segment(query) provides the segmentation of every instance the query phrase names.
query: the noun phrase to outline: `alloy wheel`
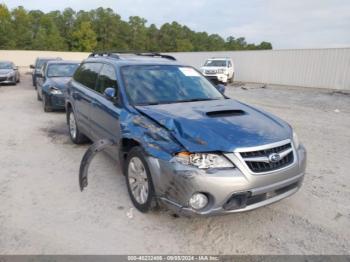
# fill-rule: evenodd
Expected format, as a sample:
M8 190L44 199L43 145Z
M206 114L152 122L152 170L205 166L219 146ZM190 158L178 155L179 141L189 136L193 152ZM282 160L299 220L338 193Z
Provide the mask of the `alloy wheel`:
M148 184L148 180L146 170L141 160L137 157L133 157L129 162L128 169L128 181L132 194L134 198L139 204L143 204L147 202L149 191Z

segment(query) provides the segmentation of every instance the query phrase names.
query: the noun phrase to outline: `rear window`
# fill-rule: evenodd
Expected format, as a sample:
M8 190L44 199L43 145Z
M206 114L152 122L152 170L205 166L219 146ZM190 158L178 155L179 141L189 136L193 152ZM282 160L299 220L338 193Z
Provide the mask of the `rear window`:
M84 63L77 69L74 75L74 80L87 87L91 89L95 89L97 78L102 65L103 64L97 63Z

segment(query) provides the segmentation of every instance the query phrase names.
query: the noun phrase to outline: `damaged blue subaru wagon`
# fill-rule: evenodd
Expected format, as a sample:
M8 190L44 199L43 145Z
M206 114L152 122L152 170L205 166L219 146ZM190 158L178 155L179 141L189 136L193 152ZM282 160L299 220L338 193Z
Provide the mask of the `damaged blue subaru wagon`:
M75 144L83 143L87 138L95 142L102 141L109 141L105 151L117 160L126 178L127 187L131 200L136 208L145 213L159 204L164 205L178 213L206 215L232 213L251 210L277 201L292 195L301 187L306 165L306 152L290 125L273 115L225 96L223 86L216 87L192 67L179 63L171 56L154 53L132 54L104 53L92 53L80 66L75 73L66 91L67 122L71 139ZM80 187L87 186L87 179Z

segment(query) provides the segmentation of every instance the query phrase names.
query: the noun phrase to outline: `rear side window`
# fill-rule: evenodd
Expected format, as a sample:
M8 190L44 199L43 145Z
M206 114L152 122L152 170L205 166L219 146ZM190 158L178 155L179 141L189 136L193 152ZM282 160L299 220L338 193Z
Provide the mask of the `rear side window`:
M100 93L102 93L104 92L106 88L115 88L117 91L118 86L117 85L117 81L115 71L113 66L105 64L100 72L99 78L98 79L98 83L96 87L96 91Z
M96 83L100 69L101 69L102 64L98 63L84 63L83 65L78 68L74 75L74 80L87 87L91 89L95 89Z

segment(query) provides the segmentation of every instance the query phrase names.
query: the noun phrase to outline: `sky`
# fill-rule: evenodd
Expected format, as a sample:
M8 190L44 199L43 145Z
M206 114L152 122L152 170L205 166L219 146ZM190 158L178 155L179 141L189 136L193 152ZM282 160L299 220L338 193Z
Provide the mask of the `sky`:
M192 30L218 34L225 38L229 36L240 37L245 37L248 42L259 43L264 40L273 43L274 49L317 48L350 47L350 0L217 0L96 0L62 0L58 1L42 0L0 0L0 2L4 3L11 9L20 5L28 9L39 9L43 11L62 10L68 6L76 10L88 10L100 7L111 8L125 20L130 16L136 15L145 18L149 24L153 23L159 26L167 22L176 21L191 28Z

